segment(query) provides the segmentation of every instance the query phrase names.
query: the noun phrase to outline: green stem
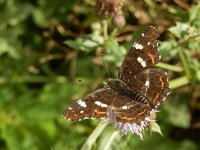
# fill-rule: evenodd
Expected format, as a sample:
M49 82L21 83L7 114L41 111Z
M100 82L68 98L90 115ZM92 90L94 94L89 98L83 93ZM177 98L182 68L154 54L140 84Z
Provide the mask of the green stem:
M111 34L112 37L115 37L117 33L118 29L116 28L114 28Z
M76 53L72 59L71 58L70 71L70 78L73 82L75 80L76 72L76 66L77 60L77 56Z
M104 19L102 23L103 23L103 28L104 40L107 40L108 38L108 23L106 19Z
M183 70L183 68L178 66L170 65L165 63L159 62L160 63L156 64L157 67L162 68L168 70L170 70L176 72L182 72Z
M0 77L0 84L13 83L42 83L51 82L49 81L53 82L62 83L66 83L68 79L64 76L47 77L45 77L47 76L14 76L10 77Z
M185 73L188 79L191 79L191 74L189 68L188 63L181 48L177 48L178 52L184 67Z
M173 89L180 87L184 85L190 84L188 83L190 82L187 76L182 76L182 77L172 80L169 82L170 88Z
M103 122L102 120L90 135L87 140L84 144L82 148L80 149L83 150L90 150L92 146L95 142L105 127L106 127L107 124L104 119Z
M116 132L113 132L109 139L107 141L103 149L106 150L107 150L111 149L111 145L115 138L116 139L118 136L119 138L119 131L114 131Z

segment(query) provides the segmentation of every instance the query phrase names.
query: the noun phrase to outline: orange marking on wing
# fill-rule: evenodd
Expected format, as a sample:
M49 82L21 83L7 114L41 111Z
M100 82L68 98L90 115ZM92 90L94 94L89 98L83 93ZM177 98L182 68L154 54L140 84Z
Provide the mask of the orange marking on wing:
M135 120L140 116L146 112L147 110L148 109L144 109L144 111L143 111L135 116L136 117L131 118L133 117L123 117L121 118L129 121L134 120Z
M164 82L162 77L159 77L159 79L161 83L161 87L164 87Z
M145 110L143 111L136 116L135 118L137 118L143 114L147 111L147 109L143 109Z
M149 54L152 64L155 64L155 59L153 54L149 53Z
M153 104L155 101L156 100L157 100L160 94L161 93L157 93L156 97L153 99Z
M121 118L129 121L132 120L134 120L134 118L124 117Z
M98 111L99 110L94 110L94 113L95 111L98 115L102 115L107 114L106 112Z

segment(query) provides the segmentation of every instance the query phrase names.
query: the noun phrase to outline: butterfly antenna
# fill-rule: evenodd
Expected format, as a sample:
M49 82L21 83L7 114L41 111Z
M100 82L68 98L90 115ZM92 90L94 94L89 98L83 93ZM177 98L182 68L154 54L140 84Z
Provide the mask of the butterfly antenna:
M107 73L109 78L110 78L110 74L109 73L107 64L104 57L103 58L103 54L101 54L101 56L104 62Z

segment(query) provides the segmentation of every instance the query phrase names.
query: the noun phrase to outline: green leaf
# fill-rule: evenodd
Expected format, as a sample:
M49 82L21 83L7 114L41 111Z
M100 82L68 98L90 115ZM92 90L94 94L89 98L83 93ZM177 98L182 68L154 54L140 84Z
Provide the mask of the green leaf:
M197 3L197 5L194 5L194 6L190 8L189 13L189 19L192 24L193 25L199 27L200 25L200 3Z
M33 15L34 22L39 26L42 27L47 27L48 25L47 16L42 12L44 11L39 8L38 8L34 10Z
M169 58L173 57L176 57L177 55L177 51L174 47L178 46L177 45L176 41L172 40L168 40L168 41L161 42L160 49L161 51L160 52L162 57L166 58L167 57L171 57Z
M19 54L17 53L16 48L10 45L7 40L2 37L0 37L0 56L4 54L5 53L7 53L9 57L16 59L20 58L19 57Z
M160 126L157 124L159 123L153 122L152 121L151 126L153 128L151 128L153 132L156 132L163 136Z
M176 26L172 27L169 28L169 31L174 34L174 36L178 37L179 38L189 37L188 36L188 32L187 31L189 28L190 27L188 23L185 23L177 22Z
M73 40L66 40L64 43L73 49L77 50L81 50L86 52L90 52L91 51L96 50L97 47L99 47L103 44L104 40L102 36L94 34L90 34L92 35L87 35L76 39L75 41Z
M107 61L115 63L117 67L118 65L118 68L121 64L123 59L123 57L126 53L126 49L122 46L119 45L117 40L113 38L106 40L104 44L104 47L108 54L105 57L105 58Z
M165 115L165 119L173 125L177 127L186 128L188 128L190 125L190 114L186 104L184 103L177 103L173 105L167 104L166 104L163 106L164 110L168 113L166 114Z

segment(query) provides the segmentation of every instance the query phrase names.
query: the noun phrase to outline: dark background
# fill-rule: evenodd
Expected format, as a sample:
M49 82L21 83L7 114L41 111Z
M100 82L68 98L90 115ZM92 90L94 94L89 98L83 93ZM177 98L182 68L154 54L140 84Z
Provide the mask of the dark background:
M169 1L165 0L150 1L144 0L139 1L127 0L122 0L123 8L117 1L109 0L98 0L98 4L93 0L65 0L61 1L45 0L36 1L14 0L1 0L0 3L0 150L73 150L80 149L91 135L96 136L97 140L88 145L94 149L125 149L130 150L134 149L141 150L149 148L161 150L165 149L190 150L200 149L200 52L200 3L196 0L173 0ZM114 128L109 125L102 131L100 135L93 131L100 121L96 120L87 120L75 123L65 120L61 117L62 111L74 101L99 87L103 87L108 77L101 53L104 53L104 58L108 66L109 72L111 77L116 77L121 63L127 51L137 36L146 27L152 24L156 26L161 35L159 39L162 58L160 63L156 66L166 70L169 75L172 92L165 103L161 106L160 111L157 115L157 122L160 127L154 127L151 136L144 132L144 139L142 142L137 136L130 134L122 138L116 133ZM163 136L159 134L161 128Z

